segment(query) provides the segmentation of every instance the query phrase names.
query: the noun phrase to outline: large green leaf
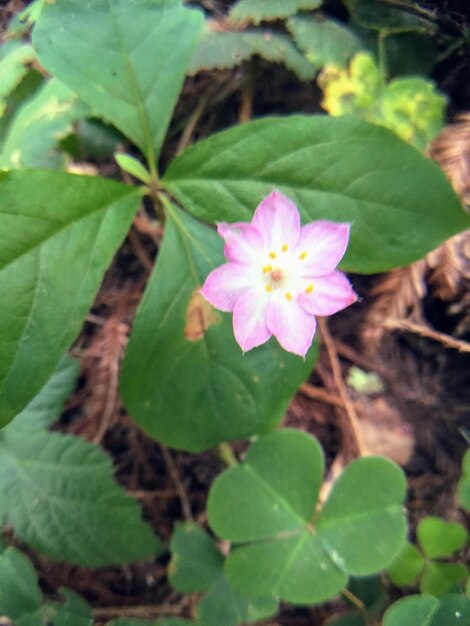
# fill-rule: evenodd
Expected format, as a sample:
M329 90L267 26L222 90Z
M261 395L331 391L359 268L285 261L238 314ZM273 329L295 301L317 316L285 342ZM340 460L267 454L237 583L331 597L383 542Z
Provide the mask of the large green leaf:
M322 4L322 0L238 0L231 10L230 17L235 20L250 20L256 23L266 20L271 20L285 17L294 14L298 11L316 9Z
M6 131L0 155L0 167L5 169L35 167L59 168L65 164L64 156L59 151L57 145L60 139L72 131L72 123L78 119L85 117L89 112L88 106L78 100L77 96L58 80L52 79L44 84L15 114Z
M470 599L462 595L452 594L439 599L427 595L419 596L410 596L402 599L392 605L387 611L384 617L383 626L465 626L470 623Z
M154 164L168 126L196 40L202 26L202 13L185 8L179 0L61 0L61 2L46 4L33 32L33 42L42 65L65 83L93 108L94 112L110 121L142 150L150 163Z
M448 181L437 165L384 129L352 118L329 118L325 116L291 116L282 118L269 118L242 125L220 133L191 147L172 162L164 178L164 185L197 217L212 222L221 220L234 221L250 219L258 203L276 187L296 201L304 222L324 218L352 223L350 245L341 266L351 271L369 273L383 271L415 261L453 234L470 226L470 216L464 212Z
M351 463L336 482L320 514L315 513L322 477L323 461L320 447L313 438L299 431L286 430L266 435L251 445L243 464L225 471L214 483L209 496L208 509L209 521L215 532L224 539L243 544L234 548L227 559L225 571L229 581L237 590L252 595L272 595L286 601L303 604L321 602L338 594L345 585L350 575L368 575L379 571L393 559L405 541L406 524L402 509L406 486L403 474L398 467L386 459L369 457Z
M38 582L37 575L28 559L19 551L14 548L8 548L0 554L0 615L14 619L17 626L44 626L40 611L42 602L42 597Z
M100 448L77 437L37 430L32 437L29 429L19 427L14 423L0 431L0 492L1 506L19 538L37 550L52 558L88 566L101 566L133 561L155 555L161 548L161 544L148 525L142 521L138 504L124 493L114 479L111 461Z
M8 423L46 383L66 350L79 332L83 320L91 305L104 273L129 227L139 201L139 192L135 189L99 178L84 177L51 171L25 171L0 172L0 291L2 295L0 302L0 426Z
M269 430L281 419L294 393L312 369L317 351L315 345L309 352L306 361L285 352L273 341L244 355L234 338L230 314L217 313L197 294L210 270L224 262L222 240L212 229L174 208L167 219L165 235L156 266L139 309L124 361L121 382L123 400L132 417L149 435L168 445L197 452L223 441L242 438ZM190 328L187 322L188 304L195 312L194 321L207 317L207 327Z

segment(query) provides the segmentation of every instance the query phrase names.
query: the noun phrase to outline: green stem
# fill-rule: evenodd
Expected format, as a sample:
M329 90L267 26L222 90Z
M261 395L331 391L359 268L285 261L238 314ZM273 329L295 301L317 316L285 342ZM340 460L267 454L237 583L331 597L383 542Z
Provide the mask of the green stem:
M233 467L238 465L238 461L231 447L228 443L224 442L217 446L218 455L227 467Z

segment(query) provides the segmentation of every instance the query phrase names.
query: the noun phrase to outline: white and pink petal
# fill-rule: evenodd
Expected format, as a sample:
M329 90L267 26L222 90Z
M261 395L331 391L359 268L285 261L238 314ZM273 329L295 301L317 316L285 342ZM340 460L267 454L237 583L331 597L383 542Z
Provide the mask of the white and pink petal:
M304 357L312 343L316 328L316 319L311 315L307 314L305 310L296 302L295 298L287 300L284 294L280 293L270 299L267 309L267 325L270 332L275 336L281 347L290 352L298 355Z
M257 229L249 224L239 223L232 226L223 224L219 224L218 231L225 240L224 250L224 254L227 259L232 262L244 263L253 265L261 263L265 255L263 238Z
M357 295L354 291L351 284L345 274L339 271L334 271L324 276L318 277L312 279L313 291L310 293L303 293L299 295L298 302L307 314L318 316L329 316L341 310L354 303L357 299Z
M199 293L205 297L208 302L221 311L232 312L236 302L242 294L253 286L253 281L252 274L247 266L236 263L227 263L211 271Z
M299 212L295 204L287 197L275 189L271 194L264 199L258 206L254 214L251 224L259 230L263 237L266 246L271 250L276 252L286 245L288 250L296 247L300 234L300 217Z
M266 322L266 311L269 298L262 288L258 287L246 291L236 302L233 312L233 325L235 338L238 343L244 352L248 351L263 344L271 338L271 333L268 328Z
M346 223L336 223L324 220L320 220L306 225L302 227L297 248L301 262L300 270L303 276L321 276L332 272L336 267L344 255L348 244L349 238L350 224Z

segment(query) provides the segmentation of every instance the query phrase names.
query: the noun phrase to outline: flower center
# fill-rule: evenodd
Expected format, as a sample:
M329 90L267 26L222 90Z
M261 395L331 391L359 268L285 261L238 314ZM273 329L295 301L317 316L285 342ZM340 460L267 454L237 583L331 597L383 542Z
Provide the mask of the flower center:
M271 271L271 281L275 283L280 283L283 277L283 273L282 270L278 269L273 269L275 270Z

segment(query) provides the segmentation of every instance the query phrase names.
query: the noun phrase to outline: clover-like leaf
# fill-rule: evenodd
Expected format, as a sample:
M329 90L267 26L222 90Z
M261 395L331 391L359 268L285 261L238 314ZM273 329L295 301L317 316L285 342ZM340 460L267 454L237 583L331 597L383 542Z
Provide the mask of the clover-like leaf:
M315 439L299 431L285 430L266 435L251 445L243 464L223 473L214 483L210 493L208 507L210 525L219 536L241 545L235 547L227 559L225 570L230 583L239 590L252 595L272 595L286 601L297 603L316 603L335 596L347 582L349 575L367 575L379 571L393 559L404 543L406 524L401 506L404 497L405 481L399 468L385 459L372 457L358 460L351 464L338 479L320 514L314 513L322 478L323 460L321 450Z
M61 0L61 2L46 4L33 33L33 42L40 61L46 68L66 84L93 108L94 113L110 121L140 148L147 158L150 166L154 165L171 117L197 37L202 26L202 15L199 11L186 8L180 0Z
M51 171L25 170L0 173L0 341L0 426L4 425L20 412L49 379L63 355L77 335L98 289L105 271L128 229L140 199L139 191L112 181Z
M451 594L438 599L428 595L418 596L409 596L394 603L387 611L384 617L383 626L466 626L470 621L470 599L463 595Z
M426 555L430 558L437 558L450 556L460 549L466 544L468 537L467 531L461 524L454 522L448 522L437 517L429 516L420 521L417 528L417 537L420 545Z
M455 233L470 226L470 217L464 211L440 168L386 130L356 119L298 115L281 118L269 118L248 123L217 134L189 148L173 161L163 179L164 184L193 215L210 222L224 221L249 221L257 205L275 187L293 199L298 207L304 222L320 219L352 222L350 245L340 266L350 271L372 273L407 264L420 258Z
M408 541L396 558L387 569L387 572L394 585L401 586L407 585L414 582L425 566L425 560L417 548Z
M433 560L427 563L420 580L420 592L439 596L452 591L459 590L459 584L465 580L468 574L467 567L461 563L447 563Z
M223 262L223 242L212 229L173 207L168 214L163 243L160 249L156 266L139 309L126 353L121 376L121 392L126 406L133 418L149 435L166 444L191 451L199 451L224 441L237 439L268 431L282 418L293 395L312 369L317 353L316 344L310 349L305 361L284 351L272 341L244 355L234 338L229 314L215 312L198 292L209 272Z

